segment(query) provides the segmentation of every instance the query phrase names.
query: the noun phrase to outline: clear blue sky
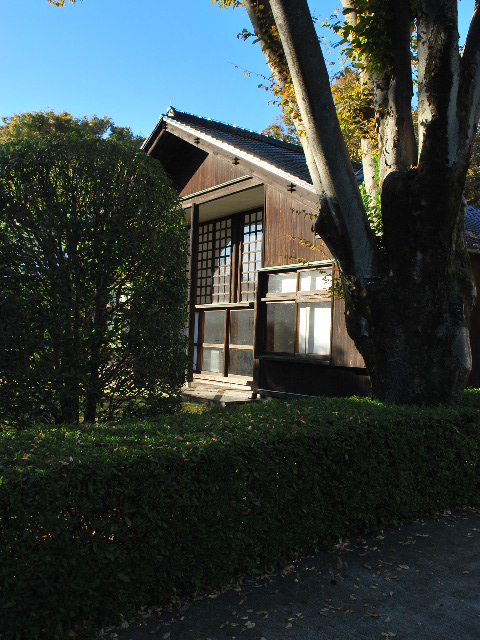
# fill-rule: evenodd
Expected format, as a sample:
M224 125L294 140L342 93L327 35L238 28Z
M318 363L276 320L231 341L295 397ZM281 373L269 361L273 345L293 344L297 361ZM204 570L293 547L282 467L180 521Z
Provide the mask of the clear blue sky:
M249 79L236 66L260 74L269 74L259 47L239 41L236 36L249 23L244 11L220 10L208 0L87 0L58 10L48 6L46 0L0 0L0 116L7 116L24 111L65 110L78 117L94 114L111 116L116 124L131 127L135 133L147 136L152 131L160 114L165 112L170 104L179 109L256 130L261 130L276 119L277 109L267 104L270 96L258 89L259 79L253 74ZM340 2L336 0L309 0L310 8L315 15L327 17ZM475 0L461 0L458 7L461 12L460 32L465 37Z

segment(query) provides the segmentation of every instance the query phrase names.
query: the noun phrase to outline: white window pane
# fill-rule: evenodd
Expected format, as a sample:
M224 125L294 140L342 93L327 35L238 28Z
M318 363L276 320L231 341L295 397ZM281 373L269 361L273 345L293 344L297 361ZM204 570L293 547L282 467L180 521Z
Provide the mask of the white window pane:
M203 364L202 371L217 373L223 373L223 349L203 348Z
M318 291L331 289L332 281L331 269L327 269L325 270L311 270L300 273L300 291L306 292L311 291Z
M297 274L295 272L293 273L274 274L269 276L268 285L268 294L277 293L277 294L284 293L295 293L296 291Z
M295 306L292 302L285 304L267 304L267 339L266 350L269 352L294 353Z
M198 343L198 339L199 319L199 313L195 311L194 335L194 343L196 344Z
M253 345L254 311L252 310L231 311L231 324L230 343L236 345Z
M299 335L299 353L302 354L308 353L307 349L309 329L310 307L307 305L299 305L299 315L298 319L299 325L298 331Z
M224 331L225 311L209 311L205 312L204 321L204 342L211 344L223 344L225 340Z
M330 351L331 317L331 305L329 301L324 303L304 304L299 304L299 353L304 354L329 355Z

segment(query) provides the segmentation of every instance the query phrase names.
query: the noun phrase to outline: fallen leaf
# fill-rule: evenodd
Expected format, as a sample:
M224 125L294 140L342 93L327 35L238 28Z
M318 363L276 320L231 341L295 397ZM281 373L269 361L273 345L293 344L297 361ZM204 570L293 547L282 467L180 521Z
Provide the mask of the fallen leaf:
M286 629L291 628L292 628L293 625L289 622L288 622L285 627Z
M169 632L165 633L162 637L162 640L167 640L169 639L171 634L169 633L171 632Z
M246 628L248 628L250 629L255 627L257 625L253 622L249 621L245 623Z

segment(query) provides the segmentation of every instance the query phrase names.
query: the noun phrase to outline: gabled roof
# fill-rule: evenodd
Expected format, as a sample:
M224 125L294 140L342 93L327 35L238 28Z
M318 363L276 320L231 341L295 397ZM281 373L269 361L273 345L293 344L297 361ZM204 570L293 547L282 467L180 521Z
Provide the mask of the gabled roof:
M215 148L221 154L239 158L263 170L297 184L311 193L315 192L301 145L285 142L253 131L186 113L170 107L166 114L162 115L154 130L141 146L148 153L154 146L161 132L166 129L182 137L186 135L194 140L201 141L211 148ZM469 250L480 251L480 211L469 205L466 210L465 229L466 242ZM355 175L360 184L363 180L363 171L360 163L352 163Z

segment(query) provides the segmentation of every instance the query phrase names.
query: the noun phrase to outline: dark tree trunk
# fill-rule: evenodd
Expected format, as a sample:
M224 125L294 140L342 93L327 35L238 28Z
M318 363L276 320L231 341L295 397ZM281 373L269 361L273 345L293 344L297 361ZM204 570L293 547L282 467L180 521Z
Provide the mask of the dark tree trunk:
M59 395L60 413L57 419L57 423L66 424L78 424L80 407L79 403L80 391L78 364L76 346L71 326L66 326L62 337L60 374L59 379L61 386L59 390Z
M77 425L79 421L79 384L75 381L65 384L60 396L60 416L57 422L61 424L68 424Z
M101 270L99 270L99 275L97 281L96 303L93 321L93 332L89 347L89 369L87 382L85 392L85 404L84 421L90 423L94 423L96 419L98 407L102 397L102 384L100 375L102 363L102 347L106 338L107 330L107 316L108 290L105 286Z
M382 207L384 223L385 271L361 287L354 281L346 279L347 328L364 358L371 379L372 395L377 399L390 402L423 404L452 403L460 401L471 367L471 356L469 338L469 319L474 300L474 291L469 260L466 250L463 230L464 216L457 213L458 195L453 187L447 193L445 176L437 178L430 185L420 178L416 170L401 174L391 173L385 181L382 196Z
M97 415L97 406L100 399L100 394L99 389L100 385L99 374L99 368L93 364L91 367L89 375L89 385L86 391L85 409L84 416L84 421L87 423L94 423Z

